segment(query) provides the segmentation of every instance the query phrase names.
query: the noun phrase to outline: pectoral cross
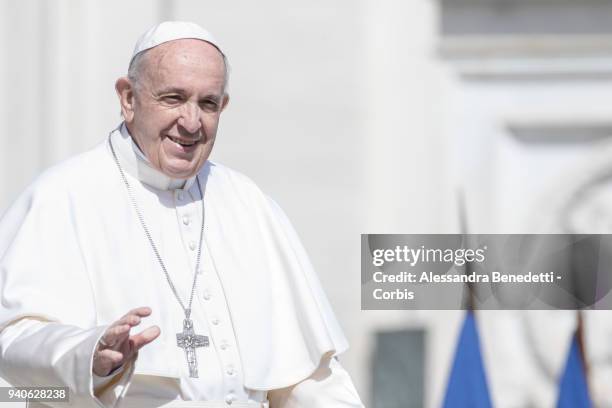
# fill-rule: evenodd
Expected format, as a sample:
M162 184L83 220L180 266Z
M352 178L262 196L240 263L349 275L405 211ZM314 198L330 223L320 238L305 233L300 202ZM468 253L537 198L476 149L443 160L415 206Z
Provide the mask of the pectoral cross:
M184 349L191 378L198 378L198 369L196 352L195 348L205 347L209 346L209 340L207 336L199 335L195 334L193 327L192 319L186 318L183 323L183 333L176 333L177 341L177 346Z

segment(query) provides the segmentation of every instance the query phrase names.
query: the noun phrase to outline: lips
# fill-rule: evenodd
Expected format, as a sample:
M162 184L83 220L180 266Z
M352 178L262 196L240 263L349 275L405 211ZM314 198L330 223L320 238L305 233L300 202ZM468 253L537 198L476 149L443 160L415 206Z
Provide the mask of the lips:
M181 146L188 147L195 145L199 140L187 139L181 138L179 137L167 136L171 141Z

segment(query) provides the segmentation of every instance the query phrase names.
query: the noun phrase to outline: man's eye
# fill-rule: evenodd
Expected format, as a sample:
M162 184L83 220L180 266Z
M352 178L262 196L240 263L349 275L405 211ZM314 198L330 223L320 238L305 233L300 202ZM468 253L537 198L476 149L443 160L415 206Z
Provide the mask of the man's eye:
M182 97L179 95L166 95L162 97L162 101L169 104L176 104L182 102Z
M204 101L200 102L200 107L201 105L202 109L211 110L217 110L218 106L218 105L215 101L209 100Z

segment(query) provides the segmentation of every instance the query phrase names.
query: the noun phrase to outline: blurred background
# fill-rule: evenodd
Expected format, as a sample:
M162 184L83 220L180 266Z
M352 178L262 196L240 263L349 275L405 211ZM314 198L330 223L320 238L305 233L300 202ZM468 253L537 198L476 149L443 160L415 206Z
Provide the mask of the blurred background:
M121 120L113 82L125 73L136 38L153 24L168 19L195 21L208 29L221 41L231 64L230 103L224 114L212 158L247 174L285 209L300 234L352 346L341 358L367 406L375 408L437 407L442 406L465 311L360 311L360 233L459 233L457 191L464 191L469 233L610 232L612 228L612 2L608 0L364 0L289 2L274 1L130 0L6 0L0 3L0 88L0 213L43 169L101 142ZM560 380L577 322L577 312L476 312L486 379L494 407L551 407L557 404ZM612 406L612 315L606 311L582 313L581 337L590 395L596 406Z

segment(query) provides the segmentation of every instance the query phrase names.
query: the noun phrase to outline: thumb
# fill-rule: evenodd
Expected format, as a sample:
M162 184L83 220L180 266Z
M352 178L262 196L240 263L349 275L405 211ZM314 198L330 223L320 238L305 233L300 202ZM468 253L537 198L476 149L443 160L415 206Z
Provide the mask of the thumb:
M130 337L130 341L134 347L134 351L138 351L139 349L155 340L159 336L161 332L160 328L157 326L152 326L139 333Z

